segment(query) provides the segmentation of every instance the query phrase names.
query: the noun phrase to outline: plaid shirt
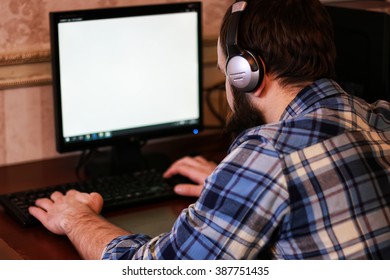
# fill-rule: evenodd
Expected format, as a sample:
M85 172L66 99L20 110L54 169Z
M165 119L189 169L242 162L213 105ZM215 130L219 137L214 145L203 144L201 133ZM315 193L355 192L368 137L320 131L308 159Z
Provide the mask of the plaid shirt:
M234 141L227 156L207 179L202 193L197 202L183 211L177 220L171 232L163 234L152 239L144 235L131 235L118 237L110 242L103 253L102 259L252 259L266 256L278 259L390 259L390 104L383 101L370 105L361 100L348 95L332 80L322 79L303 89L286 109L279 122L253 128L246 131Z

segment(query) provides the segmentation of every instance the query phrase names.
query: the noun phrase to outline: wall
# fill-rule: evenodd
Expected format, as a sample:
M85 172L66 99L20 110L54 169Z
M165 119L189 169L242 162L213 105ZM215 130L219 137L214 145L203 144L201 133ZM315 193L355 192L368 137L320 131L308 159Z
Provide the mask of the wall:
M54 135L54 128L51 84L35 86L6 88L0 91L0 166L50 158L60 156L55 150ZM133 5L162 3L167 2L179 2L181 1L163 0L158 1L152 0L91 0L87 1L69 0L1 0L0 19L0 56L6 57L21 53L25 56L40 50L49 52L49 35L48 12L51 11ZM219 26L223 14L232 1L206 0L203 3L203 33L205 37L217 37ZM15 65L19 68L8 67L6 74L0 68L0 82L8 76L17 75L24 72L35 71L49 71L49 62L38 64L31 64ZM211 68L205 70L205 85L212 84L215 79L222 79L215 69L216 62L213 62ZM215 53L215 48L209 46L210 52Z

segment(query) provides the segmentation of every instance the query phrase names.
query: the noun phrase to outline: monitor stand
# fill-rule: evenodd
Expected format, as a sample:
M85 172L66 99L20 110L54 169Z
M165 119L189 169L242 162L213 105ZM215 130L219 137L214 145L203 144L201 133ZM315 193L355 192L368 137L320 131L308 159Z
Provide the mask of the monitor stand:
M146 154L142 152L143 143L140 141L123 141L111 147L111 149L101 151L97 150L93 152L88 160L85 164L84 169L85 175L90 179L107 176L125 174L144 169L148 169L152 168L158 170L164 170L169 167L171 162L167 155L156 153L150 153Z

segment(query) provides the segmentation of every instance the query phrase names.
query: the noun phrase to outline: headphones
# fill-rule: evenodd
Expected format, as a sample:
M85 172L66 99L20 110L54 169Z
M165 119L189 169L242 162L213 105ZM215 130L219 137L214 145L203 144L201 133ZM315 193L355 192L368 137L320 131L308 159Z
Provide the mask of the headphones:
M227 39L227 49L226 70L226 74L230 85L240 91L247 92L251 92L261 85L263 81L265 71L263 62L259 56L253 54L249 51L240 48L238 44L238 39L239 23L243 12L247 6L247 1L239 0L233 4L231 17L228 24Z

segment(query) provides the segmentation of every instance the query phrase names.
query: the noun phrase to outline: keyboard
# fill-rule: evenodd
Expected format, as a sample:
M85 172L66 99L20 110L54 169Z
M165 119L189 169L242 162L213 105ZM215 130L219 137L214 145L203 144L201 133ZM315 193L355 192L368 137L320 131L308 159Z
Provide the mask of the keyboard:
M28 213L28 207L35 204L35 200L39 198L48 197L55 191L59 191L63 193L71 189L75 189L85 193L96 192L101 194L104 201L102 213L115 209L123 208L175 197L176 195L173 191L173 187L179 183L190 182L186 178L178 176L168 179L163 179L162 172L151 169L123 175L118 175L96 179L44 187L31 190L6 194L0 196L0 201L7 213L11 216L24 227L31 226L40 222Z

